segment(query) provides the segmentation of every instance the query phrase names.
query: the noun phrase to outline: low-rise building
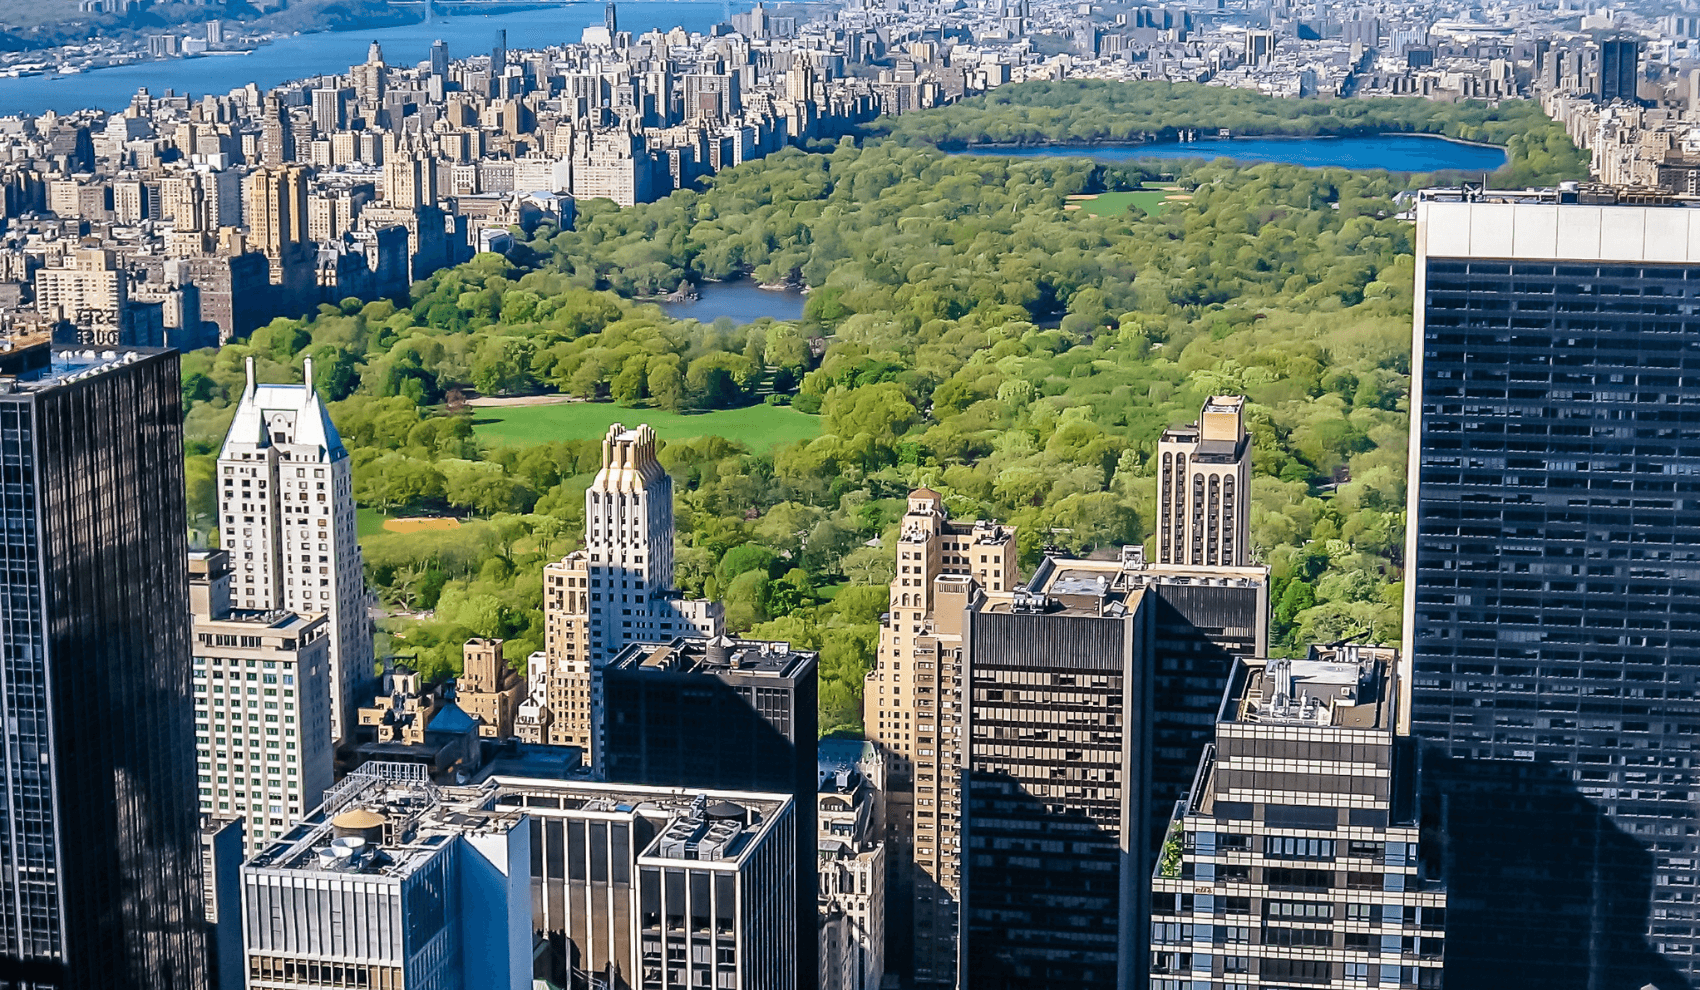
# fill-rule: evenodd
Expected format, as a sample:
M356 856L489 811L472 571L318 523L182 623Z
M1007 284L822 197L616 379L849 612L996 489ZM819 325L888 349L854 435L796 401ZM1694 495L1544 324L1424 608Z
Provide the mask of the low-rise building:
M327 794L324 805L241 867L246 922L248 987L358 987L373 990L422 990L447 987L529 990L533 984L530 873L532 828L524 811L491 804L491 789L467 793L439 791L419 766L373 762L352 773Z

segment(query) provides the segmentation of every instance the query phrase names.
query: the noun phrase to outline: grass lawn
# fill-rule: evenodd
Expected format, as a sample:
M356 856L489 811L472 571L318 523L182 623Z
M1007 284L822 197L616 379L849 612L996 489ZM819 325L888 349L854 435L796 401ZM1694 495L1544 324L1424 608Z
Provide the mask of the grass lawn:
M758 405L693 414L682 414L653 409L633 409L609 403L570 402L550 405L480 408L475 411L474 429L478 438L497 443L531 445L561 440L600 438L612 423L619 422L629 427L648 422L664 440L682 440L711 435L735 440L761 452L780 444L819 436L820 419L785 406Z
M1125 213L1130 205L1136 205L1147 214L1158 215L1170 204L1165 198L1174 193L1172 189L1152 188L1147 190L1110 192L1104 193L1090 199L1078 200L1081 211L1097 216L1119 216Z
M386 516L378 509L360 506L357 510L357 537L361 539L383 533Z

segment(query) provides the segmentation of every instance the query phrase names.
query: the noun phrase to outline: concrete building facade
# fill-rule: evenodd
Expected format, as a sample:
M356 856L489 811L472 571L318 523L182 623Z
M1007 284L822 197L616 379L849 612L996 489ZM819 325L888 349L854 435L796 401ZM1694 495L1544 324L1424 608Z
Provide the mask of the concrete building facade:
M865 730L886 758L885 824L892 910L886 968L911 975L918 984L954 984L956 980L960 856L962 745L962 620L976 589L1005 594L1017 584L1015 529L982 521L966 524L950 520L941 495L927 488L912 492L900 527L888 617L882 626L876 664L863 686Z
M1251 443L1244 426L1244 397L1214 395L1205 402L1197 422L1188 427L1163 431L1158 444L1157 564L1236 567L1250 564L1250 485Z
M237 610L230 607L230 566L226 551L193 552L189 561L193 615L196 753L199 781L201 814L243 818L248 852L256 852L315 807L333 782L335 755L330 729L332 700L328 622L324 616L305 618L284 610Z
M1163 851L1152 876L1151 990L1187 990L1199 986L1348 988L1366 986L1436 988L1443 986L1447 897L1421 860L1415 748L1397 731L1398 653L1385 647L1312 647L1308 658L1241 661L1223 697L1213 744L1201 759L1192 792L1175 806Z

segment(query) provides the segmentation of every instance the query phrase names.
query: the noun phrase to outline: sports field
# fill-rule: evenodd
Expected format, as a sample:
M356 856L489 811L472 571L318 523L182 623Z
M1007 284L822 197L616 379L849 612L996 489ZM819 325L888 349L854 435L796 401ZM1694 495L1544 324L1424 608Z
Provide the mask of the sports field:
M663 440L680 440L712 435L738 441L759 452L777 445L817 437L820 433L820 419L785 406L754 405L741 408L683 415L654 409L635 409L602 402L570 402L561 404L480 408L475 411L474 429L478 437L487 441L525 446L562 440L598 438L615 421L633 427L644 422L652 426Z
M357 536L363 538L376 535L383 532L402 533L413 533L425 530L442 530L459 528L461 520L451 517L386 517L379 509L364 507L357 509Z
M1159 215L1172 202L1178 198L1175 188L1150 188L1134 191L1109 192L1075 200L1068 205L1095 216L1122 216L1130 205L1136 205L1143 211L1152 215Z

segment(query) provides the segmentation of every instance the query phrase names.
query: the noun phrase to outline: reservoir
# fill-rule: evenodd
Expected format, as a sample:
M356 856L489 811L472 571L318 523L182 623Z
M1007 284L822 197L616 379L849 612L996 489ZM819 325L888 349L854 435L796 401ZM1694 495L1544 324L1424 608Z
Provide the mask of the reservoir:
M433 40L446 39L452 59L488 54L498 30L506 30L508 47L522 49L579 41L584 27L603 24L604 2L595 0L530 11L436 18L428 22L377 28L307 34L278 39L254 51L149 62L76 73L0 79L0 115L40 114L48 110L67 112L83 108L122 110L141 86L157 96L170 89L179 94L223 94L252 82L264 90L290 80L346 71L353 65L365 62L370 43L381 43L387 64L409 66L425 60ZM723 5L717 0L642 0L618 4L620 28L638 34L653 29L667 30L677 26L702 33L721 20Z
M712 323L721 316L729 318L736 324L747 324L768 316L777 321L801 320L806 299L802 293L794 290L764 290L748 278L730 282L705 282L698 286L699 299L691 302L661 303L661 307L668 316L680 320L693 319L703 323Z
M1248 164L1270 162L1313 167L1341 167L1355 169L1383 169L1394 172L1417 173L1451 170L1488 173L1505 165L1508 159L1503 148L1463 143L1429 135L1380 135L1369 137L1256 137L1202 140L1188 143L1110 144L1086 146L1048 146L964 149L962 153L989 156L1024 157L1087 157L1106 163L1119 164L1156 159L1176 160L1228 158Z

